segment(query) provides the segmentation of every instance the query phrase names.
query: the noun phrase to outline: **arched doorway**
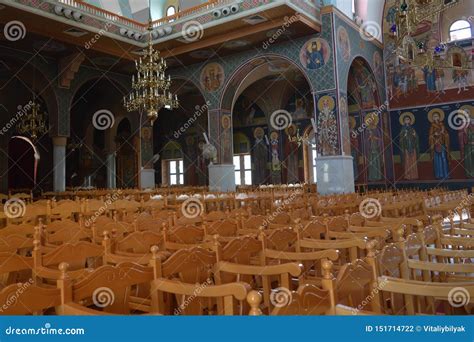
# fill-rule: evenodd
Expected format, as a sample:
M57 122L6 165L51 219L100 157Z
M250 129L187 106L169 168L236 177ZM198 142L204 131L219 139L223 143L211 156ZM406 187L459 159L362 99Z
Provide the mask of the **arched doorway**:
M154 162L156 183L178 185L204 186L208 184L208 168L209 160L204 159L202 151L205 141L204 134L208 135L208 104L197 86L191 81L180 79L174 79L172 83L171 92L178 95L180 102L179 108L171 110L164 108L159 112L159 116L153 127L153 143L155 156L159 155L161 162Z
M134 146L134 138L137 134L136 130L137 124L132 120L125 124L119 136L117 127L121 122L119 118L127 117L127 113L122 104L122 99L125 92L117 83L107 78L88 80L78 88L72 100L71 107L71 126L66 153L67 157L66 172L68 186L89 186L103 188L110 184L111 174L117 174L117 187L126 184L130 187L135 187L137 183L133 181L136 177L136 168L122 158L123 163L130 168L124 173L124 178L119 177L119 171L109 169L119 163L110 163L110 157L120 153L124 156L138 156L137 150ZM135 174L129 177L129 171Z
M9 158L8 169L8 178L9 190L14 191L26 190L31 191L34 187L34 180L35 166L34 149L27 141L15 138L11 138L8 145L8 154Z
M42 157L38 164L36 182L36 189L33 188L33 161L25 161L25 169L20 172L19 167L23 167L23 158L33 158L33 152L28 152L24 157L22 152L29 150L27 141L23 142L16 139L11 140L12 136L23 134L18 131L18 127L25 114L30 112L33 100L40 105L40 110L48 127L51 122L51 118L57 114L57 103L55 94L49 81L39 70L30 63L26 63L18 58L3 55L10 52L1 50L0 57L0 104L0 127L5 129L0 137L0 192L5 192L9 190L22 188L26 191L45 191L52 190L53 184L53 164L52 143L48 130L34 141L35 146ZM24 136L30 138L27 131ZM22 178L31 178L31 182L27 180Z
M385 157L386 135L385 128L387 117L384 112L386 108L382 108L375 77L367 61L360 57L358 57L353 60L349 71L348 82L348 101L351 153L353 160L353 165L355 184L359 186L378 185L386 185L386 162Z
M136 153L134 140L132 132L132 127L129 119L123 118L118 124L115 138L116 152L116 161L117 165L116 174L116 184L118 188L126 188L135 187L137 183L138 154Z
M310 159L305 157L304 146L311 140L305 133L311 125L311 120L314 116L314 106L313 89L304 71L292 61L277 55L263 56L244 63L231 77L227 84L221 100L221 107L224 112L228 111L232 117L232 137L244 136L248 138L250 147L246 157L242 150L240 141L232 144L233 159L236 177L240 173L251 172L252 185L288 183L297 183L305 181ZM250 159L250 169L244 162Z

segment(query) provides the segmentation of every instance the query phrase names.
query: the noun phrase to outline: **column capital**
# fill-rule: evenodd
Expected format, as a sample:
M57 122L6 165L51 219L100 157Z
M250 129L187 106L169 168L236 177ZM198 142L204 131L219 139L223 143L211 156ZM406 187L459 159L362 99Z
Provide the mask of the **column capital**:
M53 143L53 145L58 146L66 146L67 142L67 137L59 136L55 137L52 137Z

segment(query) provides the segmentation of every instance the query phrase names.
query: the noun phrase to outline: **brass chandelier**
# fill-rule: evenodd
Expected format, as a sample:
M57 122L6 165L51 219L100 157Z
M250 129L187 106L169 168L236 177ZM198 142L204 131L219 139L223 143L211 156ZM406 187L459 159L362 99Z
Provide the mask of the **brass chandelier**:
M170 76L166 77L165 73L167 66L165 60L159 56L159 51L154 50L152 42L152 34L153 26L150 15L148 30L149 36L147 48L144 51L144 55L134 62L137 72L137 77L132 76L132 90L128 95L123 98L123 103L128 112L135 111L141 111L146 112L151 124L158 118L158 111L162 108L173 109L179 106L177 95L173 95L169 89L171 84L171 80Z
M416 41L414 37L417 30L423 22L428 21L432 22L444 11L459 4L460 0L453 0L449 1L443 0L398 0L398 4L389 31L389 36L393 39L395 46L394 52L401 62L410 64L419 67L450 68L448 61L441 58L442 54L446 51L447 47L446 43L439 42L434 46L427 46L423 40Z
M37 141L38 137L44 135L48 130L47 125L44 119L45 115L40 112L40 105L35 101L33 101L33 104L28 106L31 108L31 112L28 113L22 118L17 127L18 132L23 135L29 135L33 141Z

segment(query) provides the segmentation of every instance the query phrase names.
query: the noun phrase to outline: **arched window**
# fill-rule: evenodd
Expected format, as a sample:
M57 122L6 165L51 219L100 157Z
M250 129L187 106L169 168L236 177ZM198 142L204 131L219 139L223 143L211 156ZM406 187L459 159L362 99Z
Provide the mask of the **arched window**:
M468 39L472 37L471 27L469 22L465 20L457 20L450 26L450 30L449 32L450 36L450 40L453 41L459 40Z
M169 6L166 11L166 16L171 16L175 14L176 14L176 10L174 6Z

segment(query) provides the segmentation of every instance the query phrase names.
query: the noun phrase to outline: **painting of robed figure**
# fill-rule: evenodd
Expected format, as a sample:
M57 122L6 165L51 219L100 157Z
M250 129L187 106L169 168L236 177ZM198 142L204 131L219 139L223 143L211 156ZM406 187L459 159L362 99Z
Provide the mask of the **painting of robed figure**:
M431 157L433 161L434 175L436 179L443 179L448 178L449 174L449 135L443 121L445 116L444 111L440 109L436 108L428 112L428 119L431 123L431 126L429 130L429 144L431 153Z
M375 113L370 113L366 115L364 121L368 128L367 131L368 131L367 144L368 144L367 153L368 181L379 181L383 179L383 160L382 143L382 139L379 135L378 125L379 121L379 116Z
M403 175L406 180L414 180L419 178L418 169L417 162L418 164L419 146L419 138L416 131L413 126L415 122L415 118L412 112L406 112L401 114L399 120L402 127L400 133L399 143L401 152L401 156L403 168Z
M459 108L459 114L465 116L465 119L470 121L463 128L458 131L458 139L460 148L461 156L462 161L463 159L464 165L465 173L467 177L472 178L474 177L474 107L467 105Z

